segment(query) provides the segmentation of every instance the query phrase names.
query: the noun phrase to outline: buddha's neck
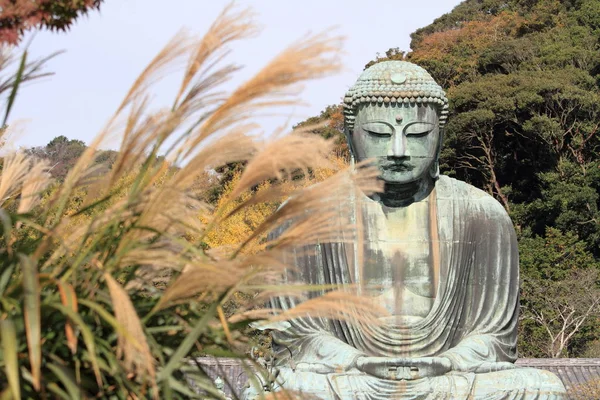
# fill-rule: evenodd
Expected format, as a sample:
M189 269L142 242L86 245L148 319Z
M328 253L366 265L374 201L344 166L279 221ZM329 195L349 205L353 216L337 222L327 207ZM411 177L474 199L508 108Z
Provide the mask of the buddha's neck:
M413 203L421 201L428 197L435 185L435 180L429 176L428 176L423 179L407 183L399 184L385 182L384 188L384 192L378 194L378 200L388 207L406 207Z

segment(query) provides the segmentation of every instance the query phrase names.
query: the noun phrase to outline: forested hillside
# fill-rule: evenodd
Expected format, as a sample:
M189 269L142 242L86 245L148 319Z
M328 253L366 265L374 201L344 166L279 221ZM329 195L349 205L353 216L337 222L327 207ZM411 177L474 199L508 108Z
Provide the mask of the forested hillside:
M442 158L443 173L468 182L487 191L503 204L513 219L519 237L521 257L522 297L520 355L542 357L583 356L600 357L600 347L598 270L600 266L600 91L600 2L596 0L467 0L429 25L412 34L411 52L392 49L368 64L391 59L405 59L424 66L447 91L451 109ZM331 137L339 107L331 106L312 122L334 117L330 127L316 132Z

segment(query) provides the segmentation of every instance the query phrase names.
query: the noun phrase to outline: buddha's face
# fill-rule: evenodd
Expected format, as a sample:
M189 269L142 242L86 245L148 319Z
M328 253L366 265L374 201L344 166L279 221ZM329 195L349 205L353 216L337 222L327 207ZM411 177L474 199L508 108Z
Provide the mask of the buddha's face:
M431 104L417 105L404 104L399 106L379 105L366 105L359 108L355 121L353 134L351 138L356 160L375 159L381 172L380 178L389 183L401 184L413 182L424 178L429 172L436 159L440 137L439 132L439 116L436 108Z

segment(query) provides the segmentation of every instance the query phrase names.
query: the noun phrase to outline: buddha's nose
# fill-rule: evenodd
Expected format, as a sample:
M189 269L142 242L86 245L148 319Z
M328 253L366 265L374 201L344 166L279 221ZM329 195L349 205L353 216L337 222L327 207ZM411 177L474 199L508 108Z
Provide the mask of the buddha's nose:
M397 133L392 136L392 138L388 152L388 156L400 157L407 156L406 147L406 140L405 136L401 133Z

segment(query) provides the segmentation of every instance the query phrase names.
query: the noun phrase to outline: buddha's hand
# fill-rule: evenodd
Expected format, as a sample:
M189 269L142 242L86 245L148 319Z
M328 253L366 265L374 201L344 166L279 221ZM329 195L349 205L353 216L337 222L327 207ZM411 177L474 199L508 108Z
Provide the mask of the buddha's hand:
M360 357L356 363L359 370L370 375L383 379L394 380L412 380L443 375L452 370L451 361L447 358L441 357L403 358L377 357Z

